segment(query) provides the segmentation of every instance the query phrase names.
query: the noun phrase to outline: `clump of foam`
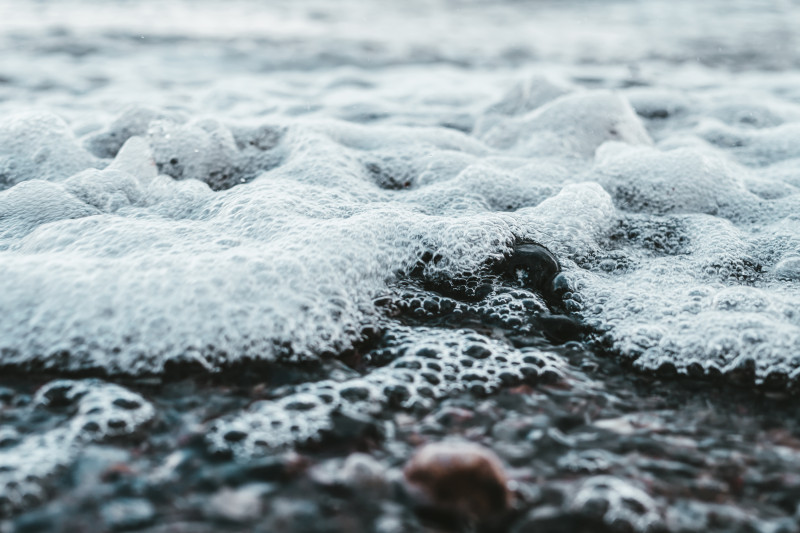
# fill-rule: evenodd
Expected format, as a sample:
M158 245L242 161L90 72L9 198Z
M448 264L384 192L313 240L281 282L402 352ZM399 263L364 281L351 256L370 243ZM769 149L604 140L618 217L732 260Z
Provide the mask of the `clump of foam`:
M119 386L96 380L58 380L49 383L38 390L29 407L23 408L22 417L32 417L43 411L49 411L52 418L68 417L54 427L41 432L15 436L16 442L0 449L0 513L5 514L36 505L44 499L48 481L61 468L67 467L88 444L132 435L153 419L155 412L153 406L138 394L129 391Z
M525 78L509 90L481 84L478 95L442 96L447 91L431 89L413 100L403 100L420 85L410 78L393 86L379 74L361 71L314 82L299 74L271 91L270 115L237 120L159 108L130 107L106 127L77 140L62 120L38 112L4 119L4 156L13 169L0 196L0 290L2 364L76 371L92 368L111 373L159 373L169 361L191 362L211 370L254 358L302 360L344 351L373 332L383 312L372 301L424 262L424 279L446 279L478 289L487 264L503 260L520 239L542 243L562 261L566 283L564 308L582 315L603 334L606 346L644 367L723 373L754 358L757 379L798 369L790 354L797 342L796 290L798 182L792 141L796 107L776 92L763 103L747 103L738 96L642 86L619 92L580 89L551 76ZM384 121L377 117L356 123L330 119L352 104L352 94L324 99L302 113L291 91L350 90L349 75L361 90L381 91L375 109L400 111L402 100L420 107ZM459 106L476 127L462 130L437 126ZM527 323L516 309L493 323ZM734 297L729 291L741 285L753 290ZM223 86L208 98L226 100ZM746 306L749 299L769 302L764 306ZM231 94L233 105L250 105Z
M60 181L84 169L99 166L99 161L80 147L77 140L64 120L51 113L43 112L30 112L4 117L0 122L0 190L8 188L20 182L35 179L54 181Z
M650 87L632 89L626 92L626 96L635 112L644 119L667 122L666 119L674 120L686 115L694 105L690 96L679 91Z
M761 382L770 377L794 375L797 367L792 355L800 345L800 329L795 310L798 294L797 289L780 281L768 281L768 272L773 269L773 276L780 277L779 261L773 268L758 258L747 234L725 220L699 215L677 217L679 226L665 220L664 224L680 237L680 246L651 246L652 237L629 239L618 252L635 266L619 270L614 266L601 266L608 274L581 274L582 281L576 282L583 298L582 314L600 329L607 331L605 339L616 352L635 361L643 369L675 371L695 375L729 373L744 374L746 380Z
M593 177L612 195L618 207L627 211L658 214L675 213L704 213L731 217L743 210L741 203L756 203L757 198L750 198L744 185L741 171L719 156L688 148L662 152L649 148L632 147L610 142L598 153Z
M360 329L376 319L370 300L396 272L409 268L431 246L442 251L443 261L436 267L460 271L474 269L494 255L502 254L513 235L506 221L492 214L477 212L454 218L421 215L414 204L383 197L378 186L369 192L369 178L355 157L322 135L299 135L295 151L279 169L249 184L215 194L194 179L179 181L152 176L151 157L134 147L106 170L79 174L64 184L72 194L49 182L35 182L62 195L60 210L50 209L37 218L24 211L21 220L6 217L5 226L14 239L2 268L9 315L16 318L3 322L4 363L24 365L38 362L46 367L74 370L97 368L110 372L159 372L169 359L192 360L211 369L245 358L306 357L324 351L338 352L360 338ZM19 206L25 184L2 193L9 206ZM69 258L55 275L49 265L54 255ZM332 158L304 157L313 146ZM81 302L80 307L65 306L63 302Z
M97 133L92 133L85 139L84 144L88 150L98 157L103 158L114 158L129 138L136 136L142 137L146 135L151 123L158 120L169 120L176 123L184 123L187 119L180 114L167 112L154 108L136 105L132 105L127 108L107 126Z
M555 99L571 92L574 88L565 82L557 79L550 78L540 75L535 75L517 82L506 93L501 99L487 108L485 115L497 114L511 116L524 115Z
M237 145L230 131L217 121L203 120L182 124L164 120L157 120L150 123L147 134L160 172L176 179L194 179L208 183L214 189L228 188L235 184L234 168L237 155Z
M664 528L664 522L662 516L664 512L646 492L629 481L611 476L595 476L583 482L572 497L571 506L574 511L596 520L598 519L608 526L617 529L623 529L639 532L646 532Z
M390 363L374 370L361 377L340 382L328 380L300 385L296 391L280 399L259 402L251 406L247 412L212 422L207 437L211 449L215 451L230 451L239 456L248 456L266 453L273 448L305 443L323 438L325 432L333 429L333 416L337 413L358 417L379 415L387 406L411 409L429 409L440 399L463 392L485 395L496 391L502 386L528 381L554 380L562 376L564 363L557 355L532 348L516 349L472 331L404 327L394 329L385 337L386 345L380 348L380 354L370 354L372 359L390 359Z
M800 280L800 255L793 255L784 258L776 264L773 272L775 277L782 280L795 281Z
M800 124L794 123L789 123L770 128L764 128L756 130L726 125L709 119L698 127L698 136L723 150L732 154L736 159L744 164L756 167L766 166L782 161L800 158Z
M556 156L568 158L591 158L599 146L605 142L615 140L633 144L651 145L651 139L628 102L618 94L601 91L575 93L560 97L524 116L499 122L480 137L494 148L509 149L518 154Z

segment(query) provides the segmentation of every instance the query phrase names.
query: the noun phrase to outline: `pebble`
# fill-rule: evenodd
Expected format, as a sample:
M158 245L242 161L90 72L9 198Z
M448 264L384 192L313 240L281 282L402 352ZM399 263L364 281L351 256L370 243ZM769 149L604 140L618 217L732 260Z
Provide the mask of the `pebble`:
M144 526L153 521L155 517L155 508L149 501L137 498L131 498L127 499L120 499L108 503L102 507L101 514L104 522L109 530L125 530Z
M250 484L237 489L223 488L211 497L208 503L207 515L212 518L227 522L241 523L255 520L262 514L262 504L261 499L263 494L272 490L272 486L265 484Z
M463 442L445 442L430 444L421 447L407 463L404 468L405 479L412 493L419 498L422 506L433 507L441 511L452 512L479 520L487 519L505 512L511 504L511 495L507 487L508 475L501 461L494 452L480 445Z
M533 242L522 242L515 245L511 256L501 267L505 275L515 277L522 273L524 282L528 287L541 290L559 273L561 269L559 261L547 248L540 244Z

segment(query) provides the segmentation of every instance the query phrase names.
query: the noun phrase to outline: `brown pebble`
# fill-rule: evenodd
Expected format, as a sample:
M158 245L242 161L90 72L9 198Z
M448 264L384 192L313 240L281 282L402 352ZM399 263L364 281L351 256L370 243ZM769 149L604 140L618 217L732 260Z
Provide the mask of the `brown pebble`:
M482 520L501 514L509 508L511 499L507 484L508 479L503 464L494 452L480 445L462 442L443 442L426 445L420 448L404 467L404 476L413 493L427 506L431 506L443 511L458 513L477 520Z

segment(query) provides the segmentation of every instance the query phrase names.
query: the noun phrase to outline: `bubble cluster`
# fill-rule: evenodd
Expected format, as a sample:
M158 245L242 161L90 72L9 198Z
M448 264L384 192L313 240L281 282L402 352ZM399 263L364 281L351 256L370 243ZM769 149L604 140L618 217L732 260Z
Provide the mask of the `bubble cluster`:
M167 17L147 41L109 37L111 19L82 16L87 7L78 1L69 11L52 5L48 14L69 28L23 38L24 32L3 31L0 38L18 51L0 73L0 275L0 351L3 365L113 374L159 374L171 362L187 362L214 371L252 359L311 360L354 347L383 315L373 301L415 271L426 252L425 286L447 298L479 301L487 295L488 265L508 256L515 242L542 243L560 259L567 281L563 310L579 314L599 332L600 345L644 367L724 369L742 357L755 359L756 379L797 370L792 354L797 345L796 291L800 194L797 144L800 109L791 81L764 73L712 82L706 67L675 64L619 69L619 58L645 53L631 44L661 27L661 18L640 5L615 18L592 6L611 29L605 46L570 48L543 23L511 14L528 6L499 7L496 15L515 27L482 49L471 30L484 12L472 3L446 22L459 28L422 46L413 38L442 4L427 6L417 15L373 12L376 27L354 29L349 11L326 14L344 25L336 36L308 43L283 35L274 42L213 40L214 25L188 37L184 20ZM698 27L679 25L683 41L671 35L647 55L671 61L691 41L691 58L706 65L751 64L755 48ZM736 285L749 285L769 296L769 307L723 306L713 303ZM488 309L468 311L511 327L521 324L499 293ZM508 70L535 56L534 52L569 58L580 67L548 64ZM760 66L792 63L791 46L758 59ZM159 55L175 30L193 46ZM397 37L392 46L376 48L368 35L386 37L381 24ZM445 313L451 302L421 301L422 313ZM207 51L209 68L198 68L188 49ZM315 28L322 22L299 8L286 8ZM27 9L19 6L13 23L28 28ZM783 18L771 12L760 19L778 28ZM119 57L137 58L129 71L116 65ZM711 343L699 323L719 332ZM250 19L237 10L240 23L253 30ZM727 14L733 24L743 23L739 12ZM261 76L265 70L290 68L274 76ZM669 7L678 18L687 7Z
M41 111L33 111L9 116L3 116L0 120L0 184L0 190L7 189L21 182L33 179L52 181L61 181L80 171L98 166L100 161L80 147L74 134L63 119L52 113Z
M29 406L22 408L21 417L33 419L40 418L45 413L60 421L53 427L27 434L16 434L6 437L0 450L0 515L37 505L45 498L48 480L57 474L60 469L69 466L87 445L133 435L155 417L154 407L140 395L127 390L120 386L96 380L57 380L48 383L38 390Z
M386 407L429 410L438 400L464 392L487 396L502 387L526 382L557 381L563 376L563 360L554 354L531 347L516 349L473 331L463 330L444 330L419 327L404 327L386 333L381 351L368 354L370 360L384 360L383 365L360 377L343 381L326 380L299 385L295 390L280 399L257 402L244 413L211 422L207 438L213 450L231 452L239 456L261 455L273 448L319 441L335 429L335 415L340 414L352 417L379 417Z
M642 489L625 480L609 476L596 476L588 479L578 488L572 499L571 505L575 511L588 517L601 521L609 527L618 530L641 531L656 531L664 527L663 520L661 516L663 512L652 498Z

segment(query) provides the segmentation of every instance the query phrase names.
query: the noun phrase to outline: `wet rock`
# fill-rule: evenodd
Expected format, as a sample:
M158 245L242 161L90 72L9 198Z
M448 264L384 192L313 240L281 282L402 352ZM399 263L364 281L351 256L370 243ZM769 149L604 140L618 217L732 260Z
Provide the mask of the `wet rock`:
M149 501L137 498L132 498L128 499L118 499L104 505L101 510L101 515L106 526L111 530L119 531L141 527L151 523L155 517L155 508Z
M371 417L356 412L344 411L336 411L331 414L331 427L321 431L322 437L322 442L329 445L352 445L357 446L380 440L383 434L382 428Z
M9 403L11 402L15 395L13 390L7 387L0 386L0 402Z
M277 481L289 479L295 474L303 470L306 466L303 457L295 453L291 452L285 454L270 456L251 461L246 464L244 469L245 473L245 479L264 481Z
M331 529L323 529L319 523L324 520L318 504L308 500L284 498L278 498L272 502L271 516L264 531L296 531L300 532L321 531L331 531Z
M561 270L560 264L556 257L545 247L538 243L525 241L514 245L511 257L497 267L504 276L520 280L528 287L539 290L544 289L547 285Z
M58 519L55 513L51 511L35 511L17 518L14 522L12 531L16 533L37 533L47 531L52 531L56 529L56 524ZM6 531L4 523L0 522L0 531Z
M491 450L476 444L461 442L442 442L426 445L419 449L404 467L405 480L423 507L431 507L440 511L449 512L482 521L499 515L508 510L511 503L511 496L507 487L508 477L502 462Z
M370 498L383 497L387 496L389 485L386 466L368 454L358 452L349 455L345 460L334 459L323 462L310 470L309 475L314 482L323 487L330 493L346 497L352 494L368 494Z
M576 518L562 511L558 506L539 506L529 512L523 519L519 520L512 530L512 533L559 533L567 531L578 533L589 530L581 528L579 522Z
M566 342L579 339L582 335L588 331L587 325L578 318L562 315L546 314L542 314L531 320L543 333L548 340L557 344L562 344Z
M386 467L370 455L363 453L354 453L347 458L341 468L339 475L339 479L345 484L352 487L367 489L376 489L381 490L385 487L386 481Z
M256 519L262 514L262 496L274 490L274 486L267 484L250 484L237 489L223 488L216 492L209 500L206 515L210 518L224 522L245 523Z
M645 492L631 483L621 479L610 476L595 476L584 482L572 498L571 508L587 520L597 520L598 524L604 524L618 531L647 532L664 531L664 525L656 502Z

